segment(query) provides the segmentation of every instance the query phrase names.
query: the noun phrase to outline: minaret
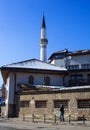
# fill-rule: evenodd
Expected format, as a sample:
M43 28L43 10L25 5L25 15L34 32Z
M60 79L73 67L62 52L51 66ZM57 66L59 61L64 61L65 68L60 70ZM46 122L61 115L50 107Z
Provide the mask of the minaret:
M41 31L40 44L40 59L41 61L45 61L45 63L47 59L46 58L46 49L48 41L46 37L46 28L44 14L43 17L42 22Z

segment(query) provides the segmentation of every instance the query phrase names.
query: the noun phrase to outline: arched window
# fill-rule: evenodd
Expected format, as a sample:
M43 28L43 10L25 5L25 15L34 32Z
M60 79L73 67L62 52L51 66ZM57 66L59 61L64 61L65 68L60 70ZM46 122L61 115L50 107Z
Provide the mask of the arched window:
M34 84L34 77L32 75L30 76L29 77L28 83L32 85Z
M49 76L45 76L44 79L44 85L50 85L50 77Z

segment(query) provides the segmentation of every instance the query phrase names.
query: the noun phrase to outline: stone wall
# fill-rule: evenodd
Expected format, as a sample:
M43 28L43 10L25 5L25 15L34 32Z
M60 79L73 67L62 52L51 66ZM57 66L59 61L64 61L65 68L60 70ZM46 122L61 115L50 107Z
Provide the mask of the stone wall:
M70 113L72 117L72 118L76 119L80 116L81 116L85 115L87 119L87 116L90 116L90 108L83 108L85 109L81 108L79 109L77 106L77 100L84 99L90 99L90 89L89 91L85 91L84 89L84 91L80 90L81 91L66 91L68 92L64 91L53 92L45 93L47 92L39 93L39 92L35 94L36 93L30 93L24 94L22 95L21 93L20 97L20 101L29 101L29 107L20 108L19 115L20 116L22 116L24 112L25 116L32 116L32 114L38 115L42 115L46 114L48 116L53 116L55 113L59 118L60 113L58 109L54 108L54 100L68 100L68 108L65 108L65 118L68 118ZM47 107L45 108L35 108L35 101L40 101L42 100L46 100L47 102Z

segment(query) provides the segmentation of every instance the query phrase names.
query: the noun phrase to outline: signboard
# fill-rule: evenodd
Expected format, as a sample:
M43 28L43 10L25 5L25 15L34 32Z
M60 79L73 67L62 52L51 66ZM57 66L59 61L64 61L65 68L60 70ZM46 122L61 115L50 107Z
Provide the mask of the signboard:
M0 96L0 106L5 106L5 102L3 98L3 97Z

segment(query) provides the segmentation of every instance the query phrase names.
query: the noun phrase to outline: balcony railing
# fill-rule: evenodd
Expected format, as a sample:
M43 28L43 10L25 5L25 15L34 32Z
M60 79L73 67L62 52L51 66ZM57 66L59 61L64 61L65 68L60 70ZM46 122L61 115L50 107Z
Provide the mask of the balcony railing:
M77 79L73 80L69 80L69 86L77 86L90 85L90 79Z

